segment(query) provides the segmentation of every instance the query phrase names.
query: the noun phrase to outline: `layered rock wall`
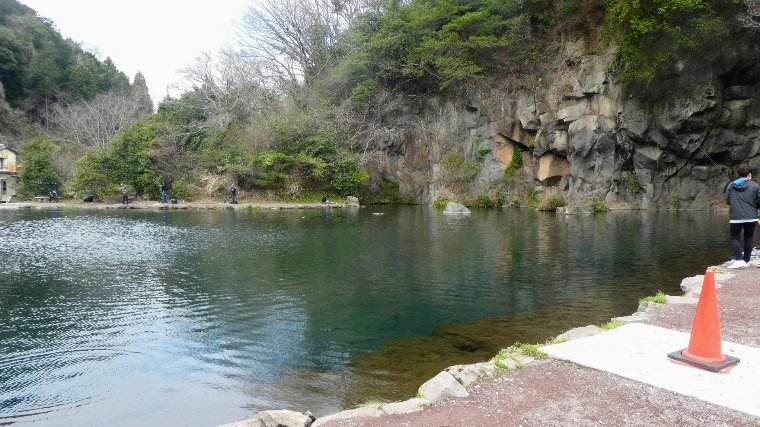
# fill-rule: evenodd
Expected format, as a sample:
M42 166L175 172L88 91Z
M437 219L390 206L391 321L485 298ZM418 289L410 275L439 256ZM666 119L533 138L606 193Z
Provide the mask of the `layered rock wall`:
M685 59L673 64L669 73L650 87L622 83L611 66L614 62L613 50L582 38L562 43L553 58L548 58L540 69L552 71L534 77L530 88L517 90L480 89L456 99L411 98L405 102L408 107L400 116L386 121L386 127L375 139L374 147L380 160L376 173L401 183L402 193L427 203L439 197L471 196L497 189L514 198L531 187L557 187L569 201L586 199L603 200L611 207L648 208L657 207L702 208L718 202L735 165L746 161L757 170L760 166L760 60L757 55L737 55L708 63L698 58ZM452 177L450 167L452 152L468 162L472 176ZM504 175L518 146L521 150L523 166L513 179Z

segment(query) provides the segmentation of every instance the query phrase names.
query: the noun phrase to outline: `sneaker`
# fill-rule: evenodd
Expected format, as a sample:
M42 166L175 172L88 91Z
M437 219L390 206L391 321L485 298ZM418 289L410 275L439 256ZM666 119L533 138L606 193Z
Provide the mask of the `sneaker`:
M731 269L744 268L749 266L750 265L746 262L742 260L737 260L727 267L727 268Z

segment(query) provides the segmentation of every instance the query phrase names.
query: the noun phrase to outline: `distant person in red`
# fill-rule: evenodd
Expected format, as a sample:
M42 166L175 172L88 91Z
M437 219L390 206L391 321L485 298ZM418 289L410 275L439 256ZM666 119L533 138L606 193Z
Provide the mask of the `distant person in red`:
M760 208L760 185L753 181L750 167L745 163L736 168L739 178L729 184L726 193L726 201L729 205L730 231L732 242L734 262L728 268L735 269L749 266L753 248L753 235L758 222L758 208ZM742 246L741 237L743 231L744 239Z

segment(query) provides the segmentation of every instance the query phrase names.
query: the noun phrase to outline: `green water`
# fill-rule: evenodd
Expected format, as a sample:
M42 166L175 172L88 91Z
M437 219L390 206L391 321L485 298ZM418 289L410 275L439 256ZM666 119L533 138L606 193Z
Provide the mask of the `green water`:
M361 209L148 212L130 211L91 213L0 210L0 425L159 425L208 426L244 419L263 409L289 409L322 415L372 400L397 400L414 396L420 384L448 365L486 360L515 341L537 343L575 326L600 323L635 311L638 298L660 290L676 294L681 278L703 272L705 267L725 260L730 253L726 215L703 212L611 212L601 216L566 216L522 210L476 211L469 217L449 217L427 207L370 207Z

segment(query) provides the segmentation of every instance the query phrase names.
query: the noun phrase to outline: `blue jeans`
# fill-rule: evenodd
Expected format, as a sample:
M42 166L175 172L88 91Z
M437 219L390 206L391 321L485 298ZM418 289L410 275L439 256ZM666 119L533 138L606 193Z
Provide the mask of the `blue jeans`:
M166 204L167 202L167 191L162 191L162 203Z

